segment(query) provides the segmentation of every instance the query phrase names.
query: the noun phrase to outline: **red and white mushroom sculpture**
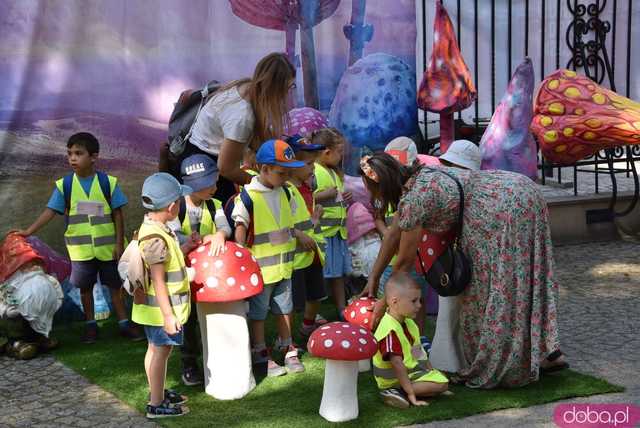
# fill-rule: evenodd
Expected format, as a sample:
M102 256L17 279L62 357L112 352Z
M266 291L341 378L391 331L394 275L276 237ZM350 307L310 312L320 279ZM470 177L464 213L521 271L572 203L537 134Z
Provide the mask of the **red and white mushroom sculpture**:
M371 297L361 297L355 299L344 309L343 313L344 319L348 322L361 326L368 330L372 330L373 313L372 309L376 302L376 299ZM366 372L371 370L371 363L369 358L358 361L359 368L359 372Z
M307 346L308 351L314 356L326 359L323 394L319 412L322 417L331 422L341 422L356 419L358 415L357 380L358 376L358 361L371 358L377 350L377 344L375 338L369 330L354 324L346 322L332 322L315 330L310 337Z
M205 369L205 393L223 401L242 398L256 386L252 371L249 334L247 325L245 299L260 293L263 288L263 280L259 266L249 250L232 242L227 242L225 252L216 257L209 255L210 244L203 244L187 255L189 265L196 271L193 283L203 347L203 358Z

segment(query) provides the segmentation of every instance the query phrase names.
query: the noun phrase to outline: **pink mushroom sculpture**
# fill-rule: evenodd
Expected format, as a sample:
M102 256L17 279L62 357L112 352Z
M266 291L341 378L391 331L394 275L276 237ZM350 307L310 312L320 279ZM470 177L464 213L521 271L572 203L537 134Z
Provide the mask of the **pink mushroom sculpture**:
M229 0L233 13L247 23L263 28L284 31L286 35L286 52L291 62L295 64L295 39L296 29L300 29L300 43L301 47L305 105L314 108L319 107L313 27L333 14L341 1L339 0Z
M222 400L240 399L248 393L256 386L252 371L249 336L247 327L245 299L260 293L263 288L263 279L258 265L249 250L232 242L227 242L225 252L216 257L209 255L209 243L200 246L187 255L189 264L196 271L193 285L196 290L194 294L196 303L203 347L203 359L205 367L205 392L215 398Z
M341 422L356 419L358 415L357 380L358 376L358 361L371 358L377 350L377 343L372 333L368 330L355 324L344 322L332 322L315 330L309 338L307 348L312 355L326 359L323 394L319 414L330 422Z
M348 322L361 326L368 330L372 330L373 313L372 309L377 300L375 298L367 297L355 298L344 310L343 313L344 319ZM367 372L371 370L371 363L369 358L358 361L359 372Z
M284 132L288 135L293 135L298 134L304 136L313 131L324 128L328 126L327 118L319 111L310 107L302 107L293 109L288 112L288 122Z
M468 107L475 101L477 93L468 68L460 52L452 24L446 10L440 1L436 1L436 12L434 22L434 38L432 54L419 89L417 101L419 108L440 114L440 147L441 153L445 153L454 138L454 123L453 114Z

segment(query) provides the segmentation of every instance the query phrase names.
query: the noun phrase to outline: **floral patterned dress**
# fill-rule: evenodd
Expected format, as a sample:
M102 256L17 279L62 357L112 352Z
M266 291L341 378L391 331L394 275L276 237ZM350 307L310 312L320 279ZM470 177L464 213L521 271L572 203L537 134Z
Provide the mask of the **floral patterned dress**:
M441 167L421 168L407 183L399 205L400 227L405 230L420 226L429 231L440 233L452 228L458 214L459 196L457 185L451 178L436 170L443 169L459 178L465 192L465 207L461 244L473 264L471 285L463 292L458 328L465 367L458 373L469 387L486 388L523 386L538 379L540 361L559 348L557 321L558 288L553 275L553 258L546 202L531 180L522 175L504 171L473 171Z

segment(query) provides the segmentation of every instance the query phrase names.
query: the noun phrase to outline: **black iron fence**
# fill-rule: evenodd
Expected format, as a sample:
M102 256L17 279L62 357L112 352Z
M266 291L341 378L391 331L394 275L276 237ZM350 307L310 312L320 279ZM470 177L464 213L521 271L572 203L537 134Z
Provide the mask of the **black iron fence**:
M456 115L456 138L466 138L478 143L515 68L523 57L531 57L539 81L558 68L569 68L587 76L596 82L630 98L640 96L640 1L626 0L441 0L451 16L462 53L472 73L478 94L477 100L472 107ZM638 199L639 188L635 162L640 160L640 146L627 146L602 151L572 166L574 195L578 194L579 171L595 175L594 192L600 193L600 174L606 174L610 177L613 190L609 210L594 214L589 222L612 219L617 196L616 175L632 176L635 184L634 199L619 215L625 215L633 209ZM421 38L423 70L428 61L432 43L432 12L435 0L422 0L418 8L422 24L418 34ZM438 150L437 116L424 112L421 117L426 151L432 152ZM540 181L544 184L551 180L561 183L563 179L560 167L547 162L539 155Z

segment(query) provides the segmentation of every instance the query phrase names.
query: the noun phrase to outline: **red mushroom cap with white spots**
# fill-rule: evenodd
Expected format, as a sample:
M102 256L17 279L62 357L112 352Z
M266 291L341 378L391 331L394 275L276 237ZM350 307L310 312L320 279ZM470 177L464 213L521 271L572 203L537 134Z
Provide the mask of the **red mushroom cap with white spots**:
M362 297L353 300L343 311L344 319L348 322L353 323L371 330L373 317L373 312L371 309L376 302L376 299L371 297Z
M233 242L226 242L226 251L215 257L209 255L210 244L202 244L187 255L187 262L196 272L193 282L195 286L194 296L196 302L229 302L242 300L256 295L263 291L263 280L258 263L252 256L249 250Z
M311 335L307 344L307 348L310 353L315 356L333 360L346 361L357 361L371 358L376 353L377 347L377 343L372 333L368 330L355 324L344 322L332 322L316 329Z

